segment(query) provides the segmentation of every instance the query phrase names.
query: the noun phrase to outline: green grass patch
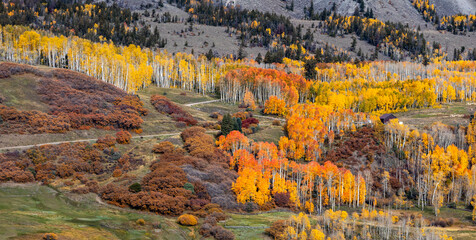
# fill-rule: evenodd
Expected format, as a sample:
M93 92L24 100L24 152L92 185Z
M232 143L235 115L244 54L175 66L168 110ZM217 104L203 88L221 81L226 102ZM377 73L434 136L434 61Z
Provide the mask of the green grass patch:
M272 142L276 144L276 146L279 142L279 140L283 135L284 137L284 133L281 126L267 126L269 127L265 127L257 132L257 133L249 135L248 137L252 139L256 142L260 141L265 142Z
M102 205L96 202L93 194L77 196L78 200L72 200L63 194L49 187L37 185L21 185L9 186L1 185L0 190L0 239L12 238L35 239L47 232L54 232L60 237L69 237L69 239L109 239L182 239L187 238L189 229L180 229L173 218L168 218L158 215L129 210L124 210ZM146 226L138 226L135 221L141 218L146 221ZM162 226L154 230L153 225Z
M290 212L273 212L269 213L266 213L250 215L233 214L229 214L231 218L220 224L225 227L229 226L254 227L252 228L226 228L232 231L235 235L235 239L261 239L265 238L265 229L269 227L274 221L282 219L283 220L290 218L294 213Z
M180 104L184 104L201 102L205 101L214 100L214 98L210 96L197 93L176 88L159 88L154 86L150 86L144 89L143 89L138 92L139 95L145 95L149 97L153 95L161 95L165 96L172 101Z
M0 94L6 98L4 105L16 108L20 110L28 111L35 110L44 112L48 112L49 108L46 104L42 103L36 91L36 76L29 74L24 74L22 75L17 75L4 79L0 79Z

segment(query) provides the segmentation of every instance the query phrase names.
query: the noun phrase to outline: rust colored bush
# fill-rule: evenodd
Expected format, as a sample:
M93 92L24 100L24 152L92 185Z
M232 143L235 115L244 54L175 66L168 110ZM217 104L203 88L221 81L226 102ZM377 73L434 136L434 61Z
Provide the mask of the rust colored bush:
M205 211L203 210L199 210L192 213L194 214L194 215L200 218L203 218L207 216L209 214Z
M219 130L221 127L218 123L214 122L206 122L200 125L203 126L201 127L208 129L214 129Z
M259 210L262 211L268 211L275 208L276 206L274 202L267 202L264 204L259 206Z
M444 227L442 228L451 226L455 223L455 219L451 218L437 218L431 222L431 226Z
M152 150L153 153L161 154L166 153L172 153L175 151L175 147L171 142L167 141L163 141L155 145L154 146Z
M58 166L57 167L57 175L62 178L66 178L72 176L74 174L74 170L68 165L64 163Z
M42 239L45 240L54 240L58 239L57 235L54 233L47 233L43 235Z
M177 221L180 225L189 226L193 226L197 225L198 221L197 217L194 216L189 214L184 214L180 216L179 216L177 220Z
M36 111L19 111L14 108L0 105L0 118L3 120L0 123L0 134L9 134L14 133L27 134L50 133L61 133L70 130L71 126L67 118L60 116L52 116L42 112Z
M266 234L270 236L274 239L284 239L284 234L287 227L287 225L285 221L283 220L278 220L274 222L273 223L271 227L266 229L265 232Z
M402 187L402 185L400 181L396 178L392 176L390 176L390 186L394 189L398 189Z
M143 103L136 97L128 95L127 93L114 86L77 72L61 69L56 69L52 71L54 76L53 78L41 78L38 85L38 94L42 97L42 101L46 102L50 107L50 113L53 115L64 116L70 120L70 123L73 128L92 127L106 128L107 127L127 129L138 129L143 121L139 116L145 114L144 109L140 107Z
M205 159L209 162L219 162L223 161L221 153L216 149L215 144L215 140L211 135L207 134L205 129L201 127L192 127L185 130L181 133L181 137L184 142L184 147L192 156Z
M113 177L117 178L121 176L122 176L122 173L121 169L115 169L113 172Z
M203 183L200 181L195 181L194 183L193 181L194 191L195 189L195 194L197 197L198 198L206 201L208 202L204 204L201 206L205 206L205 205L210 203L210 195L209 195L207 190Z
M143 190L148 191L160 192L167 195L175 197L183 197L189 199L192 195L191 191L184 189L184 186L187 181L186 173L180 168L174 165L170 164L163 164L151 172L145 175L142 181L141 185Z
M277 126L281 126L281 121L279 120L273 120L272 123L272 125Z
M4 182L12 180L12 181L17 182L23 183L30 182L34 181L34 177L32 173L30 171L26 171L20 168L12 161L7 161L5 162L1 162L0 165L0 182Z
M99 150L103 150L107 148L114 147L116 143L116 138L110 135L106 135L103 137L98 138L95 144L94 143L94 147L98 148Z
M174 103L170 101L167 97L158 95L153 95L150 100L152 105L156 108L156 110L162 113L167 114L172 117L175 121L179 122L183 122L187 124L188 125L195 125L197 124L197 120L193 118L193 116Z
M143 219L139 219L136 221L136 225L137 224L141 226L144 226L145 224L145 220Z
M237 112L232 115L233 117L238 118L243 121L246 120L246 119L251 117L251 114L247 113L249 112L245 112L239 111L241 112Z
M206 129L202 127L194 126L196 127L191 127L186 129L183 131L182 132L180 136L184 142L188 139L195 136L199 136L206 133Z
M144 107L144 103L140 100L138 96L127 95L127 96L121 98L117 98L114 102L114 105L118 106L121 110L130 109L137 111L140 115L144 116L148 115L148 110Z
M129 144L132 137L132 135L127 131L123 131L125 130L116 133L116 142L120 144Z

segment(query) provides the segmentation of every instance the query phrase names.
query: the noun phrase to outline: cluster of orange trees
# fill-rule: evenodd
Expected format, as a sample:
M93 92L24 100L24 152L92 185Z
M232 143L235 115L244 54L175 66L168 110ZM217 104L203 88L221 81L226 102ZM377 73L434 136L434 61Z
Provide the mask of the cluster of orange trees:
M297 104L292 107L286 118L286 127L287 137L281 137L279 143L280 149L284 151L285 155L289 158L297 160L304 159L308 161L315 161L320 160L323 149L326 142L331 145L336 135L343 135L345 131L351 130L355 131L357 127L367 124L372 124L376 120L363 113L355 113L350 110L338 110L334 111L330 106L322 106L315 104Z
M273 143L263 142L253 142L238 131L233 131L226 136L221 136L217 142L218 148L227 152L230 159L230 166L238 171L238 177L232 188L237 195L237 201L241 203L254 202L261 206L274 201L279 206L283 207L287 206L295 208L304 209L309 212L322 212L324 206L334 206L338 204L345 204L356 207L364 203L366 195L366 187L364 178L360 175L354 175L348 169L339 168L331 162L327 162L321 165L314 161L310 163L300 163L288 160L285 153ZM317 191L317 196L312 195Z

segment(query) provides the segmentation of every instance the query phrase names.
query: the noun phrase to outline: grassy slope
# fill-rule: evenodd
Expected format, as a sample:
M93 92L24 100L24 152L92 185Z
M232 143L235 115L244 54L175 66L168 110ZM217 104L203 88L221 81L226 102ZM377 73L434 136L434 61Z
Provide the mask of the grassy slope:
M157 215L119 209L97 203L93 195L74 196L76 200L71 199L49 187L37 185L18 185L12 186L0 185L0 238L27 239L38 239L46 232L56 232L60 239L182 239L187 238L190 228L183 228L174 223L175 219ZM144 226L139 226L136 221L141 218L147 222ZM152 224L160 226L160 229L153 229Z
M36 92L35 88L36 84L37 77L31 74L27 74L23 75L16 75L9 78L0 79L0 94L4 96L7 100L5 104L10 107L14 107L20 110L36 110L45 112L48 111L48 106L40 101L40 98Z

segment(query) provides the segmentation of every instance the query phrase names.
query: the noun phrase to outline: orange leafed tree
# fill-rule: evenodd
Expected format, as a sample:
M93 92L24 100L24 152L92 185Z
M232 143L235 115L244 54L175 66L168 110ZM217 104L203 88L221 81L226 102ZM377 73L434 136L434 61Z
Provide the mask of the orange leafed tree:
M287 111L286 106L286 102L283 100L275 96L271 96L265 103L264 113L267 114L283 115L282 116L286 115Z

